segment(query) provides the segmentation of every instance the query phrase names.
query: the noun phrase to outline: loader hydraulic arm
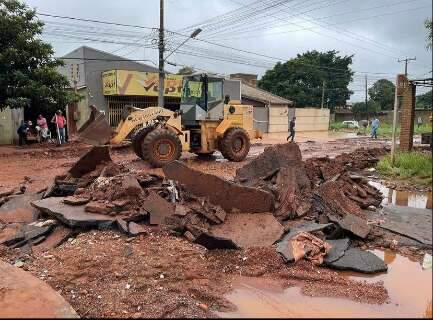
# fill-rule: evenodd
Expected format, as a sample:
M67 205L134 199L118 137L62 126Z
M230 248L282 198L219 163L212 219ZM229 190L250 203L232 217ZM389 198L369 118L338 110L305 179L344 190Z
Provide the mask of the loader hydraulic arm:
M129 112L125 114L125 115L117 127L115 131L115 136L110 139L110 144L119 144L138 126L142 127L146 127L157 121L165 122L168 125L178 130L181 130L181 124L180 117L174 112L164 108L158 107L150 107L145 109L133 108L129 108Z

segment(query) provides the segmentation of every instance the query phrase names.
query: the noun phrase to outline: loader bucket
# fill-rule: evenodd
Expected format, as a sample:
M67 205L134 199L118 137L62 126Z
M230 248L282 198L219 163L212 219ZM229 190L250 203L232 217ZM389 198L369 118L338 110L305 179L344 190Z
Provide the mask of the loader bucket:
M91 110L91 114L89 118L78 131L78 135L81 140L86 143L91 144L95 146L108 144L112 135L112 130L104 114L96 109L94 106L90 106Z

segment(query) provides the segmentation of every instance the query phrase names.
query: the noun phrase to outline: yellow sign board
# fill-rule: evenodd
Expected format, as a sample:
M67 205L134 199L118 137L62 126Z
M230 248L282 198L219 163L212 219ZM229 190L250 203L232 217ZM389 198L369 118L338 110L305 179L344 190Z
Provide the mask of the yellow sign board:
M103 81L104 95L141 96L158 96L158 90L159 78L158 73L121 70L115 70L111 71L103 72ZM171 97L181 97L183 78L181 75L166 75L164 83L164 96ZM114 86L112 85L113 79L113 73L116 80Z
M114 71L109 71L105 72L102 74L103 86L103 94L106 95L116 95L117 93L117 88L116 71L112 70Z

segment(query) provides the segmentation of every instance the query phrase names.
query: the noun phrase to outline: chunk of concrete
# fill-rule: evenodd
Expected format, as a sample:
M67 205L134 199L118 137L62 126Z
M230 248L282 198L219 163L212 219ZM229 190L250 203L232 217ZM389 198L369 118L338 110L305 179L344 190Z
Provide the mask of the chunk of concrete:
M354 235L364 239L367 237L371 229L371 228L367 223L367 221L363 219L351 214L347 214L342 218L336 216L331 214L327 214L330 221L335 223L339 225L343 229Z
M64 299L59 293L52 289L49 285L35 277L29 273L0 260L0 287L5 294L0 294L0 317L5 318L80 318L69 304Z
M66 204L76 206L87 204L90 200L90 198L85 198L74 196L68 196L62 201Z
M128 223L124 220L120 218L117 218L116 221L117 227L118 225L119 230L126 234L128 234Z
M99 214L109 214L112 210L112 208L108 207L105 203L94 201L90 202L85 205L85 211L87 212Z
M289 143L285 144L278 144L264 148L264 152L248 163L241 168L236 170L235 181L240 181L248 185L258 179L262 179L267 177L280 168L285 167L296 167L300 165L302 161L302 156L298 145L293 143Z
M16 196L11 199L2 206L0 208L0 221L7 223L30 223L36 220L38 216L38 212L30 204L30 202L42 199L42 194L28 193L30 194L25 194Z
M271 213L267 213L241 214L229 214L223 224L211 226L210 230L211 234L223 238L231 239L238 247L243 248L271 246L280 239L284 232L284 228L275 218Z
M107 163L112 161L109 152L109 146L95 146L79 158L80 159L71 167L72 168L68 171L71 176L75 178L79 178L88 173L96 169L97 166L102 163Z
M142 226L134 222L130 222L128 225L129 234L133 236L137 236L143 234L147 234L147 230Z
M362 273L374 273L383 272L387 271L387 266L384 261L371 252L361 250L357 248L352 248L347 250L341 258L326 265L330 267L339 270L349 270Z
M199 244L210 250L217 249L239 249L239 248L231 239L223 238L225 237L220 237L204 232L203 232L195 239L195 243Z
M130 175L127 175L122 178L122 184L121 189L122 187L122 192L130 196L138 196L143 192L141 187L137 180L134 176Z
M173 215L175 211L174 204L170 203L161 197L154 191L149 191L149 195L146 200L142 205L143 209L149 213L150 217L149 223L152 225L156 225L163 224L166 217Z
M331 250L328 253L324 258L324 262L327 263L331 263L341 258L349 247L350 243L350 239L348 238L342 238L344 239L330 240L326 240L326 242L332 246Z
M35 246L34 242L32 248L33 252L38 253L44 252L57 247L66 242L68 238L72 237L74 234L73 230L66 228L62 226L57 226L45 239L44 241L36 245Z
M54 197L52 198L47 198L42 200L31 202L32 206L53 217L56 218L65 224L70 227L97 227L100 225L106 225L114 222L115 218L105 215L90 213L86 212L84 206L70 206L63 203L64 197Z
M274 196L269 192L260 189L242 186L213 175L207 174L190 168L177 160L163 167L163 170L167 178L175 180L186 187L186 189L190 191L197 196L207 197L211 203L222 207L225 211L230 212L233 210L241 212L251 213L264 212L272 212L274 205Z

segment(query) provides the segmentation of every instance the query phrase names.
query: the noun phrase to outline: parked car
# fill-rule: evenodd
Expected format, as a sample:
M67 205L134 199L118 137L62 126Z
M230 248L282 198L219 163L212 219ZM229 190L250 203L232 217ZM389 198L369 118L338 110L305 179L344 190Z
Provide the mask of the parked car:
M357 128L358 130L359 126L359 125L357 121L353 120L351 121L343 121L343 124L347 126L347 128Z

